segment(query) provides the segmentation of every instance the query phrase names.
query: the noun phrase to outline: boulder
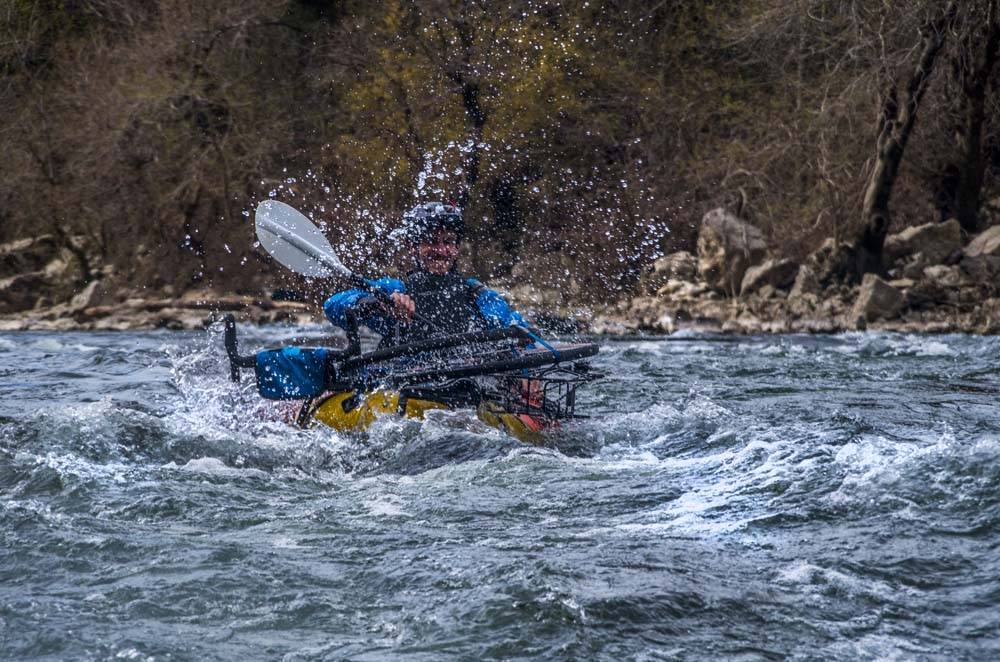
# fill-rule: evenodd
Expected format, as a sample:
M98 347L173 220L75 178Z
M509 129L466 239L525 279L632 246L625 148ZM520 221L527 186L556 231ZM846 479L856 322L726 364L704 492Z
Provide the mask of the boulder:
M667 308L661 300L654 297L639 296L629 301L625 314L626 322L625 326L640 330L651 331L659 333L671 333L675 330L672 312Z
M983 205L981 222L984 227L988 227L997 224L1000 220L1000 197L995 197L988 201Z
M964 257L960 264L961 271L972 281L986 285L995 285L1000 278L1000 255L978 255L974 257Z
M59 257L60 249L54 237L49 234L33 238L23 239L0 245L0 279L5 279L30 272L41 271L52 261Z
M660 289L669 281L694 281L697 276L697 260L690 252L681 251L661 257L653 263L651 268L642 277L640 281L640 288L643 293L653 293Z
M978 235L965 247L960 265L961 271L969 280L986 285L995 285L1000 276L1000 226L993 226Z
M984 256L995 256L1000 257L1000 225L991 227L974 238L964 249L964 258L976 258Z
M891 266L902 258L918 254L922 256L920 270L925 266L944 262L949 256L961 249L962 245L961 227L957 219L951 219L945 222L925 224L908 228L899 233L887 236L884 246L884 254L887 265Z
M895 261L895 267L888 272L890 276L896 276L904 278L919 279L927 267L938 263L930 260L922 252L918 252L904 257Z
M69 303L70 308L77 310L81 310L98 305L102 302L103 294L100 288L102 284L100 280L93 280L80 292L74 295Z
M656 291L656 295L661 298L669 298L673 300L690 300L698 298L710 290L705 284L672 279L668 281ZM713 292L711 296L716 296Z
M690 281L696 280L698 263L696 257L687 251L680 251L675 253L667 255L661 258L654 263L655 271L668 274L670 278L679 280Z
M760 264L750 267L744 275L741 283L740 294L745 295L755 291L767 285L777 289L786 289L792 286L799 271L799 265L791 260L787 259L770 259Z
M789 294L789 299L799 299L807 295L814 295L819 293L823 289L817 276L812 267L807 264L804 264L799 267L791 290Z
M863 279L851 315L853 319L868 322L878 319L889 319L898 316L905 306L904 294L874 274L866 274Z
M779 291L771 284L765 284L758 289L753 293L761 300L765 300L773 298L777 296Z
M809 255L804 261L792 290L793 295L797 290L799 294L820 292L827 288L841 283L852 273L855 257L850 245L844 242L839 242L834 238L830 237L825 240L818 249Z
M760 230L720 208L710 211L703 217L697 244L699 274L711 288L727 294L734 295L738 292L747 269L762 262L766 255L767 249L763 235Z
M43 293L48 291L52 284L44 272L39 271L24 273L0 280L0 314L24 311L35 308Z
M819 310L826 318L832 320L846 313L850 306L842 297L833 295L826 298L820 303Z
M934 265L925 268L923 274L924 279L945 288L956 287L960 287L968 282L961 270L958 266Z
M605 315L598 315L590 322L589 331L594 334L612 336L619 336L627 334L631 329L624 324L622 320Z

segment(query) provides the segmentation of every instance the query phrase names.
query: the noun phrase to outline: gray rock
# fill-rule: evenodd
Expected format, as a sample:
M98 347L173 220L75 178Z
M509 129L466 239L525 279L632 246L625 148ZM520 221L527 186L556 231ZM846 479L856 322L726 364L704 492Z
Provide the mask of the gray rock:
M958 287L968 282L961 270L958 266L934 265L925 268L923 274L924 279L937 284L943 287Z
M662 262L664 268L671 277L680 280L693 281L697 279L698 275L698 267L697 258L692 254L686 251L680 251L663 257L659 262Z
M773 298L777 296L779 291L771 284L765 284L758 289L754 291L755 296L761 300L765 300Z
M906 307L910 310L924 310L948 303L950 289L942 286L936 281L925 279L917 282L906 288L904 292Z
M921 271L924 266L942 262L962 247L961 226L955 218L941 223L929 223L908 228L899 233L887 236L884 246L884 254L887 265L891 265L905 257L918 254L922 255Z
M799 271L804 281L798 289L800 293L818 293L829 287L840 283L853 271L854 253L846 242L839 242L831 237L825 240L818 249L809 255L803 263L803 267L808 267L808 272ZM797 289L793 285L793 293Z
M704 284L678 280L668 280L663 286L656 291L656 295L661 298L669 298L675 300L688 300L695 299L706 293L710 289Z
M897 265L902 264L902 267L890 271L890 275L897 274L904 278L919 279L927 267L937 263L930 260L921 251L904 258L896 263Z
M1000 225L988 229L977 236L965 247L964 252L965 258L976 258L984 256L996 256L1000 257Z
M814 295L820 292L822 288L818 278L812 268L808 264L804 264L799 267L791 290L789 294L789 299L799 299L806 295Z
M655 261L649 271L643 275L640 281L640 290L645 293L652 293L658 291L669 281L694 281L697 276L698 261L690 252L680 251L662 257Z
M979 255L972 257L966 256L960 263L961 272L974 282L986 284L996 284L997 279L1000 279L1000 255Z
M738 293L747 269L762 262L766 255L767 249L763 235L760 230L720 208L710 211L703 217L697 244L698 250L698 272L708 285L718 291L731 295Z
M740 294L745 295L755 291L767 285L777 289L786 289L792 286L796 279L799 271L799 265L788 259L770 259L760 264L749 268L744 275L741 283Z
M90 307L98 305L102 302L102 293L100 288L102 284L100 280L94 280L87 285L82 291L73 296L68 305L73 309L81 310Z
M0 280L0 314L30 310L36 307L43 293L51 287L51 282L44 272L39 271L24 273Z
M1000 221L1000 197L996 197L986 202L983 206L981 222L984 227L995 225Z
M626 335L631 329L624 324L621 320L610 317L606 315L599 315L590 323L590 331L596 334L613 336Z
M674 331L673 315L659 298L644 296L640 296L629 301L625 312L626 326L640 330L669 333Z
M890 319L898 316L905 306L904 294L874 274L866 274L863 279L851 315L852 319L870 322L879 319Z
M31 272L41 271L51 262L59 256L60 250L54 237L50 235L43 235L38 237L20 240L0 245L0 279L5 279Z
M965 248L963 252L963 257L960 263L961 272L974 282L995 286L1000 278L1000 225L989 228L975 237Z

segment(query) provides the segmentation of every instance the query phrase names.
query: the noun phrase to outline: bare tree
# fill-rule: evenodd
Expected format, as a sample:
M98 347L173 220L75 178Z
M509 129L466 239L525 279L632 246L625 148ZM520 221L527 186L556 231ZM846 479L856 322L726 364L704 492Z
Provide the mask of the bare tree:
M948 26L955 16L957 0L950 0L947 5L921 26L921 44L917 64L906 82L901 100L897 84L893 81L884 97L878 121L875 164L868 178L862 209L862 224L852 244L855 275L881 271L884 241L891 221L890 200L906 147L912 133L923 98L927 90L939 52L944 44Z
M958 104L959 124L956 131L957 155L957 186L953 210L964 230L972 234L979 229L981 195L985 169L982 141L988 83L1000 49L1000 0L981 0L968 9L964 18L963 33L953 61L955 76L961 89Z

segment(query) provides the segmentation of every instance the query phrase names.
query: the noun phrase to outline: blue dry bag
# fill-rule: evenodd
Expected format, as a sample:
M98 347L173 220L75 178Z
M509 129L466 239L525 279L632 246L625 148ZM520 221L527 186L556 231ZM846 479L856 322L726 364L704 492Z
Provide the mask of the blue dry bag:
M318 348L314 349L293 347L287 347L280 349L262 351L256 354L255 368L259 393L264 398L277 400L290 399L303 399L317 396L324 392L325 385L327 349Z

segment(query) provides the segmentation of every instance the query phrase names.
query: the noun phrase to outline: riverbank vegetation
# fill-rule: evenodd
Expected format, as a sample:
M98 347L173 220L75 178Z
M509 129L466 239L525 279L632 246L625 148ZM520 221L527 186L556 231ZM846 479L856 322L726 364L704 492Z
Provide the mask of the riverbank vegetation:
M0 242L47 235L64 251L63 270L7 265L1 276L8 310L37 305L40 291L54 304L99 281L92 303L104 305L142 288L172 295L195 289L252 293L290 282L255 246L249 212L258 201L273 195L315 215L352 265L377 272L393 259L388 234L402 210L423 199L451 199L463 205L472 230L470 269L487 279L530 282L575 302L600 302L634 293L647 266L662 255L695 248L704 213L721 206L756 228L772 254L801 263L831 236L838 251L836 279L857 284L865 272L885 271L885 236L911 226L957 218L964 236L973 236L993 223L1000 205L1000 105L996 91L1000 19L996 0L885 2L873 0L718 0L711 2L570 1L566 2L245 0L241 2L174 0L136 3L125 0L13 0L0 9L0 154Z

